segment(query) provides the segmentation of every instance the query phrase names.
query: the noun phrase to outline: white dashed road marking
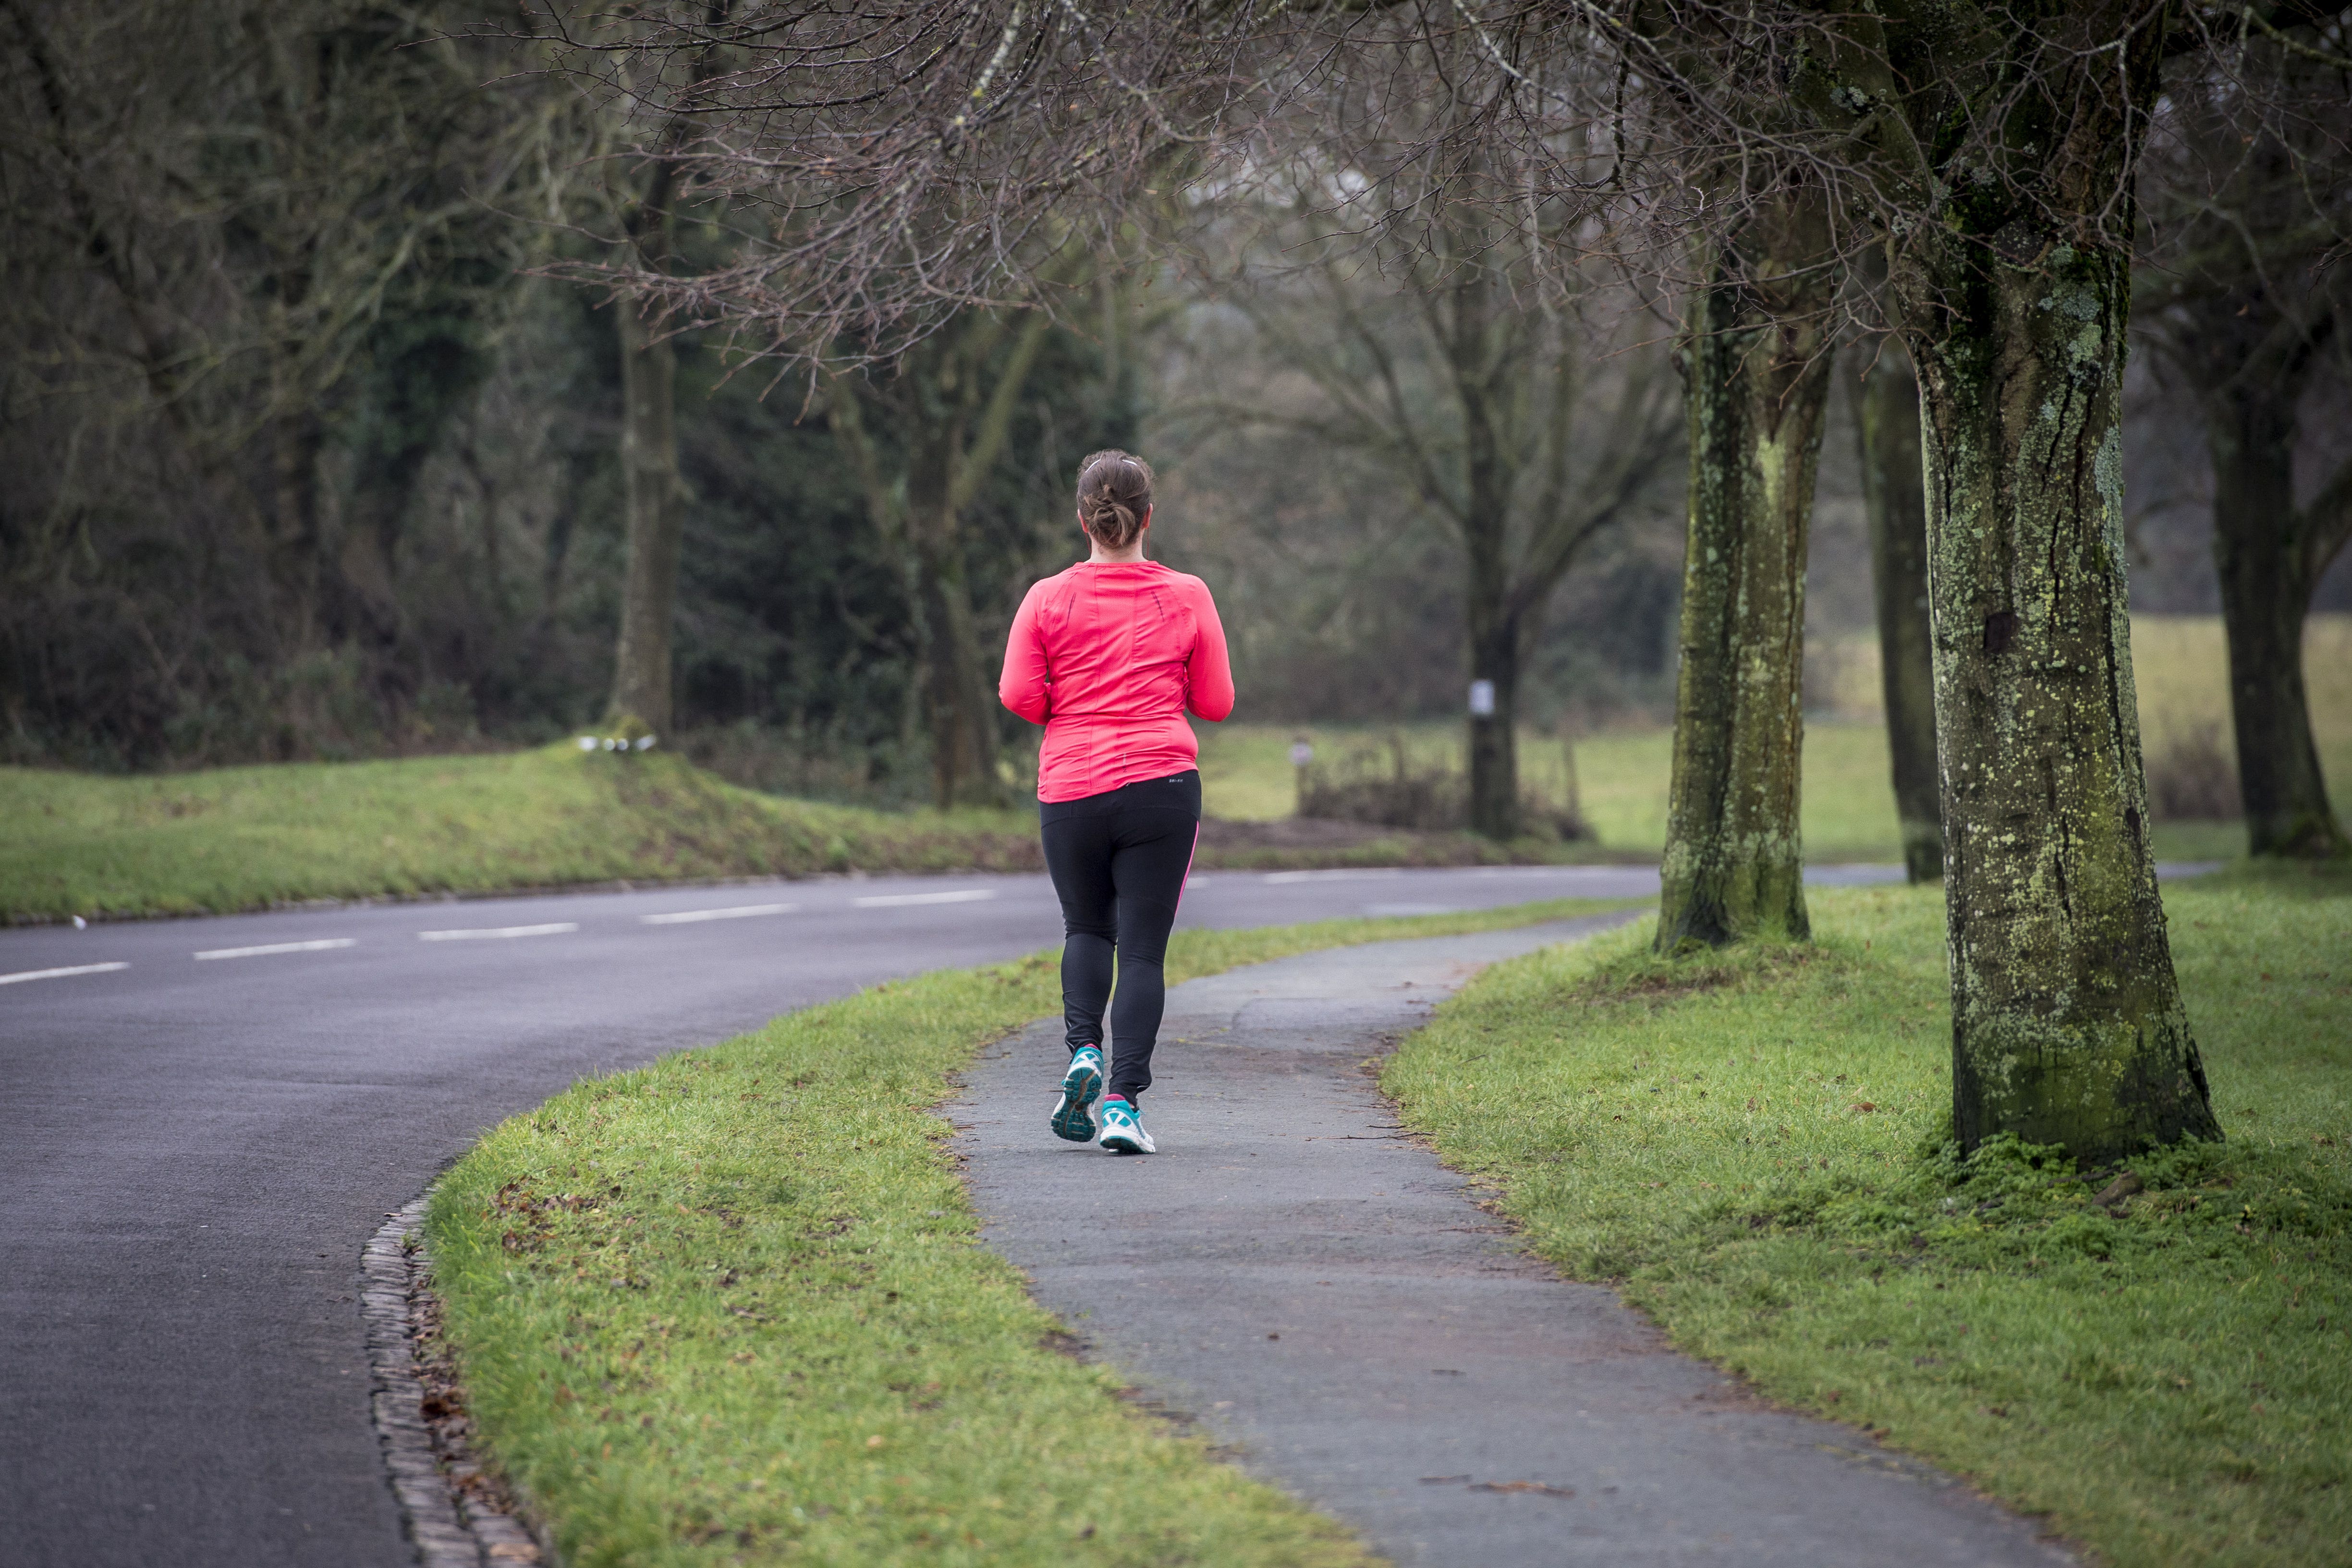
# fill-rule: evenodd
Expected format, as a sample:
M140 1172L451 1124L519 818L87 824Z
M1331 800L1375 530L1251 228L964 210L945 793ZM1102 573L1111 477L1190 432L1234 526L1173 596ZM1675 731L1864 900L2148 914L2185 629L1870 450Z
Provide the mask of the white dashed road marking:
M28 981L122 970L130 967L127 962L118 961L0 975L0 986Z
M421 932L417 934L420 940L432 941L515 938L572 933L579 929L578 924L566 922L497 928L465 929Z
M934 893L866 896L853 899L854 907L871 908L952 904L989 900L996 896L993 889L967 889Z
M275 944L195 952L191 956L197 960L212 960L231 959L290 953L320 951L350 947L355 945L356 938L333 938Z
M1281 872L1264 874L1261 880L1267 884L1377 879L1402 876L1402 871L1394 868L1364 868L1355 869Z
M656 914L640 916L641 923L651 925L672 925L778 915L796 911L800 906L795 904L770 904Z

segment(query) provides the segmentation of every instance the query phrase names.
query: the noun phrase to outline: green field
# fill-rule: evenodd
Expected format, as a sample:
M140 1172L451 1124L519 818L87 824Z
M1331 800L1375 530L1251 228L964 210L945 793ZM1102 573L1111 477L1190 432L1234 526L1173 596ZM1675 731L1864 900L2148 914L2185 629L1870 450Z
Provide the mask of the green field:
M2285 869L2175 884L2165 892L2181 982L2229 1140L2136 1159L2125 1184L2011 1143L1961 1159L1949 1145L1949 1019L1941 899L1934 888L1816 892L1811 947L1753 947L1719 959L1665 965L1646 952L1648 924L1489 969L1392 1058L1382 1082L1449 1163L1490 1184L1534 1249L1577 1278L1617 1281L1683 1348L1728 1365L1773 1397L1859 1425L1953 1469L2120 1565L2352 1563L2352 873Z
M865 872L1037 869L1041 864L1031 811L895 812L780 798L733 787L669 754L620 757L561 745L530 752L270 766L127 777L0 767L0 923L91 915L224 912L309 900L482 893L587 883ZM1202 864L1283 866L1654 855L1663 842L1671 746L1664 729L1581 736L1573 744L1581 805L1600 844L1496 846L1443 834L1328 846L1203 846ZM1898 851L1882 728L1870 716L1818 717L1808 725L1803 821L1807 855L1816 862L1894 860ZM1288 747L1297 733L1311 736L1323 757L1385 741L1387 728L1202 725L1203 780L1210 815L1246 822L1284 819L1296 804ZM2143 722L2155 757L2173 736L2227 727L2219 622L2191 618L2139 622L2136 633ZM2352 616L2315 619L2310 643L2314 720L2342 812L2352 808ZM2226 859L2243 852L2235 823L2159 822L2156 844L2166 859ZM1566 786L1562 743L1530 733L1523 737L1523 774L1530 787L1559 800ZM1458 726L1421 723L1398 730L1418 758L1453 760L1461 743ZM1871 690L1875 646L1849 641L1839 689Z
M1833 705L1807 719L1801 825L1806 854L1816 862L1900 860L1900 849L1878 694L1877 645L1866 632L1838 639L1832 656ZM1239 820L1275 820L1293 813L1297 782L1286 755L1293 738L1307 737L1325 759L1401 734L1416 761L1458 764L1464 732L1455 722L1401 726L1200 726L1204 794L1211 814ZM2229 739L2226 653L2219 617L2139 617L2134 622L2135 673L2147 750L2154 760L2175 740L2210 729L2227 749ZM1664 841L1671 754L1670 731L1649 727L1576 737L1573 752L1583 812L1605 846L1656 853ZM2314 728L2340 815L2352 821L2352 615L2313 617L2305 640ZM2227 859L2244 853L2243 831L2233 823L2161 822L2156 835L2158 855L2169 859ZM1565 780L1561 740L1528 729L1520 737L1521 771L1528 785L1557 800Z
M1230 725L1202 731L1202 765L1206 808L1211 814L1243 821L1270 821L1293 814L1297 785L1286 754L1295 736L1307 734L1323 758L1360 747L1384 747L1391 734L1400 734L1416 762L1454 761L1463 741L1459 726L1425 723L1391 728ZM1823 861L1899 859L1899 838L1887 777L1884 730L1875 724L1840 722L1808 726L1803 827L1808 854ZM1611 732L1580 738L1574 747L1581 809L1603 845L1657 852L1664 841L1672 736L1666 729ZM1521 737L1521 770L1527 783L1555 800L1564 794L1560 742L1526 730Z
M1030 1301L1020 1272L983 1249L936 1107L979 1046L1058 1008L1057 966L1045 954L1001 967L932 974L782 1018L751 1035L578 1086L490 1132L436 1186L426 1221L444 1322L480 1440L576 1568L778 1562L1316 1567L1371 1562L1346 1531L1220 1461L1203 1441L1137 1411L1110 1373L1057 1353L1054 1320ZM1168 956L1169 982L1324 946L1498 927L1591 913L1607 905L1567 901L1475 914L1174 936Z

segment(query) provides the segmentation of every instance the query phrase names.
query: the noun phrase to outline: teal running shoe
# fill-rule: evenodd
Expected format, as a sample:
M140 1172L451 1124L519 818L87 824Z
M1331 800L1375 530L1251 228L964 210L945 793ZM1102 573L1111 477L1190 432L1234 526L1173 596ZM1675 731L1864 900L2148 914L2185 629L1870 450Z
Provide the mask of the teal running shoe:
M1090 1109L1101 1092L1104 1081L1102 1052L1096 1047L1082 1047L1073 1053L1068 1070L1061 1085L1061 1095L1049 1124L1054 1134L1064 1140L1078 1143L1093 1142L1097 1131Z
M1102 1107L1100 1145L1108 1151L1124 1155L1156 1153L1156 1145L1142 1125L1133 1103L1122 1098L1106 1100Z

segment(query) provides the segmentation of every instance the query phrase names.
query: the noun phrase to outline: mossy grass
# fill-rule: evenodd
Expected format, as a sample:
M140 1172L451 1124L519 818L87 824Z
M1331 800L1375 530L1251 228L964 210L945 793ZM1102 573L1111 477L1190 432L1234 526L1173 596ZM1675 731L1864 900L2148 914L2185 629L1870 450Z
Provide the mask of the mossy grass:
M1859 1425L1956 1470L2118 1564L2352 1563L2352 883L2346 871L2292 867L2231 873L2166 888L2178 968L2228 1142L2187 1145L2085 1172L2056 1152L2000 1141L1963 1158L1949 1140L1951 1040L1938 890L1814 891L1811 946L1755 946L1690 961L1653 957L1646 925L1490 968L1391 1059L1382 1082L1447 1160L1491 1183L1534 1249L1577 1278L1614 1281L1684 1348L1734 1368L1774 1397Z
M492 1131L436 1188L427 1220L435 1281L475 1423L495 1462L548 1521L573 1568L729 1563L1337 1565L1371 1561L1347 1531L1214 1458L1204 1442L1121 1401L1118 1376L1054 1349L1055 1321L1029 1301L1017 1270L982 1249L936 1108L979 1045L1058 1009L1057 966L1044 954L1016 963L898 981L784 1018L738 1040L582 1084ZM1593 912L1608 905L1563 901L1471 914L1175 935L1169 980L1357 941L1490 929ZM1041 1062L1040 1138L1055 1071Z

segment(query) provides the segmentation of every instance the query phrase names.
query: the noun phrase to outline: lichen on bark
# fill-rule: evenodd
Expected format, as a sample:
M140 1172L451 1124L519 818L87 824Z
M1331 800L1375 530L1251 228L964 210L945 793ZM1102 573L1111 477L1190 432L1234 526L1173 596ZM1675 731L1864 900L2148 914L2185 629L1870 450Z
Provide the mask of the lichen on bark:
M1804 567L1830 362L1827 308L1836 286L1818 193L1796 190L1764 204L1743 235L1717 256L1708 286L1695 292L1684 349L1689 446L1688 526L1679 637L1676 717L1657 949L1663 953L1757 937L1808 937L1800 829Z
M2200 1063L2176 982L2153 859L2129 647L2119 425L2129 260L2116 249L2053 244L2021 262L1949 231L1920 235L1896 251L1895 290L1923 399L1932 625L1953 1011L1955 1132L1968 1147L2002 1131L2097 1162L2188 1135L2219 1137Z

